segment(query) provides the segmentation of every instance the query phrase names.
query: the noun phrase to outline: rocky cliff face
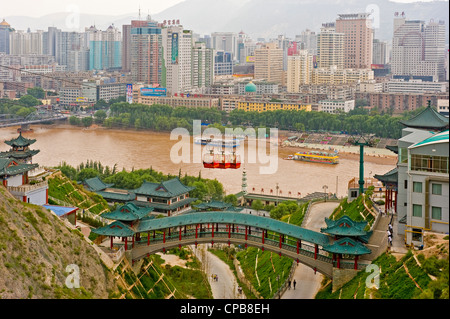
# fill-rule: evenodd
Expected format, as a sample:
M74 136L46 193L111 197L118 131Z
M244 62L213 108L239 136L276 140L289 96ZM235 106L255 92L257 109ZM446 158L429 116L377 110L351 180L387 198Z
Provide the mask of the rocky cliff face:
M4 187L0 185L0 299L19 298L43 298L47 299L60 298L92 298L101 299L110 297L117 293L118 289L111 271L103 265L98 255L90 243L88 243L80 232L69 228L55 215L42 207L21 202L15 199ZM79 288L76 286L77 269L79 273Z

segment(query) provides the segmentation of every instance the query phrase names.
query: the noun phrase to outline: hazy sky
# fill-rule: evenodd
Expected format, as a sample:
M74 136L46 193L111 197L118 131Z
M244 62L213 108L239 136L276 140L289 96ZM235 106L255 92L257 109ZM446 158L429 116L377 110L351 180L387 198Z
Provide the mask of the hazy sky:
M48 14L60 12L72 12L77 9L79 13L93 14L116 15L138 12L140 6L142 14L155 14L167 8L185 0L39 0L15 0L8 1L8 5L2 4L0 11L1 18L9 16L22 16L39 17ZM2 2L7 0L1 0Z
M76 10L81 13L93 14L116 15L131 13L137 13L140 6L142 14L150 13L150 15L158 13L167 8L185 0L39 0L14 0L9 2L6 6L3 2L0 11L1 18L9 16L21 16L40 17L49 14L60 12L73 12ZM395 0L395 2L413 2L417 0ZM221 1L219 0L209 0L212 1ZM423 1L432 1L430 0L420 0ZM1 0L2 2L7 0Z

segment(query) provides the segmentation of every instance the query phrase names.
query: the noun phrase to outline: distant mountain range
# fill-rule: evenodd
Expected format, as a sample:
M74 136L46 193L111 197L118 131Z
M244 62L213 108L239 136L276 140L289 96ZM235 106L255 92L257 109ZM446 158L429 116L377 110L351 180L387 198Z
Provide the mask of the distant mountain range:
M238 32L243 31L254 39L261 38L274 38L281 34L292 38L306 29L319 32L322 23L335 21L339 14L365 12L369 9L374 9L375 17L375 22L379 22L379 28L375 28L375 37L384 40L391 40L394 12L404 12L407 19L428 21L432 19L445 21L446 26L449 27L449 1L440 1L405 3L399 3L388 0L220 0L186 0L152 16L152 19L159 21L177 19L182 23L184 27L202 35L218 31ZM131 13L118 16L97 15L81 14L79 18L79 28L70 28L76 20L68 13L55 13L38 18L34 18L22 16L13 16L5 17L6 21L14 28L18 30L47 30L47 26L55 26L66 31L84 31L84 28L93 25L100 29L105 29L112 24L120 28L124 24L129 24L131 19L138 19L138 14ZM142 14L141 19L145 18L147 14ZM447 44L449 35L447 31Z

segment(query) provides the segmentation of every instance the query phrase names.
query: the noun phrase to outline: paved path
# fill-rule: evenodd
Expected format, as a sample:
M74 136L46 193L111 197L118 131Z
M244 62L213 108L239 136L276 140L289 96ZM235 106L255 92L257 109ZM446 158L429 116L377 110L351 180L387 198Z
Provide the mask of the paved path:
M214 299L235 299L243 297L243 295L239 295L238 290L238 285L235 277L228 265L215 255L207 251L207 245L198 245L196 249L194 245L190 247L202 264L203 270L207 275L212 291ZM212 277L213 274L217 275L218 279L216 282Z
M294 291L293 284L291 289L286 290L281 299L313 299L320 288L323 275L319 273L314 274L314 270L309 267L299 263L292 278L296 280L296 286ZM324 218L330 216L333 211L339 204L339 202L325 202L323 203L317 203L312 206L309 215L304 222L302 227L319 232L321 228L326 226Z

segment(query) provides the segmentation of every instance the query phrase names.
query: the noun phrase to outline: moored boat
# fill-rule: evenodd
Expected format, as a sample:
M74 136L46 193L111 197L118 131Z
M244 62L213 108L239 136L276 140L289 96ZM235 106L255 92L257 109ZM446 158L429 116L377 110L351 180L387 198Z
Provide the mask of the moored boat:
M339 162L339 156L335 153L317 152L313 151L310 151L306 152L299 152L295 154L293 158L294 160L310 162L322 163L329 164L338 164Z

